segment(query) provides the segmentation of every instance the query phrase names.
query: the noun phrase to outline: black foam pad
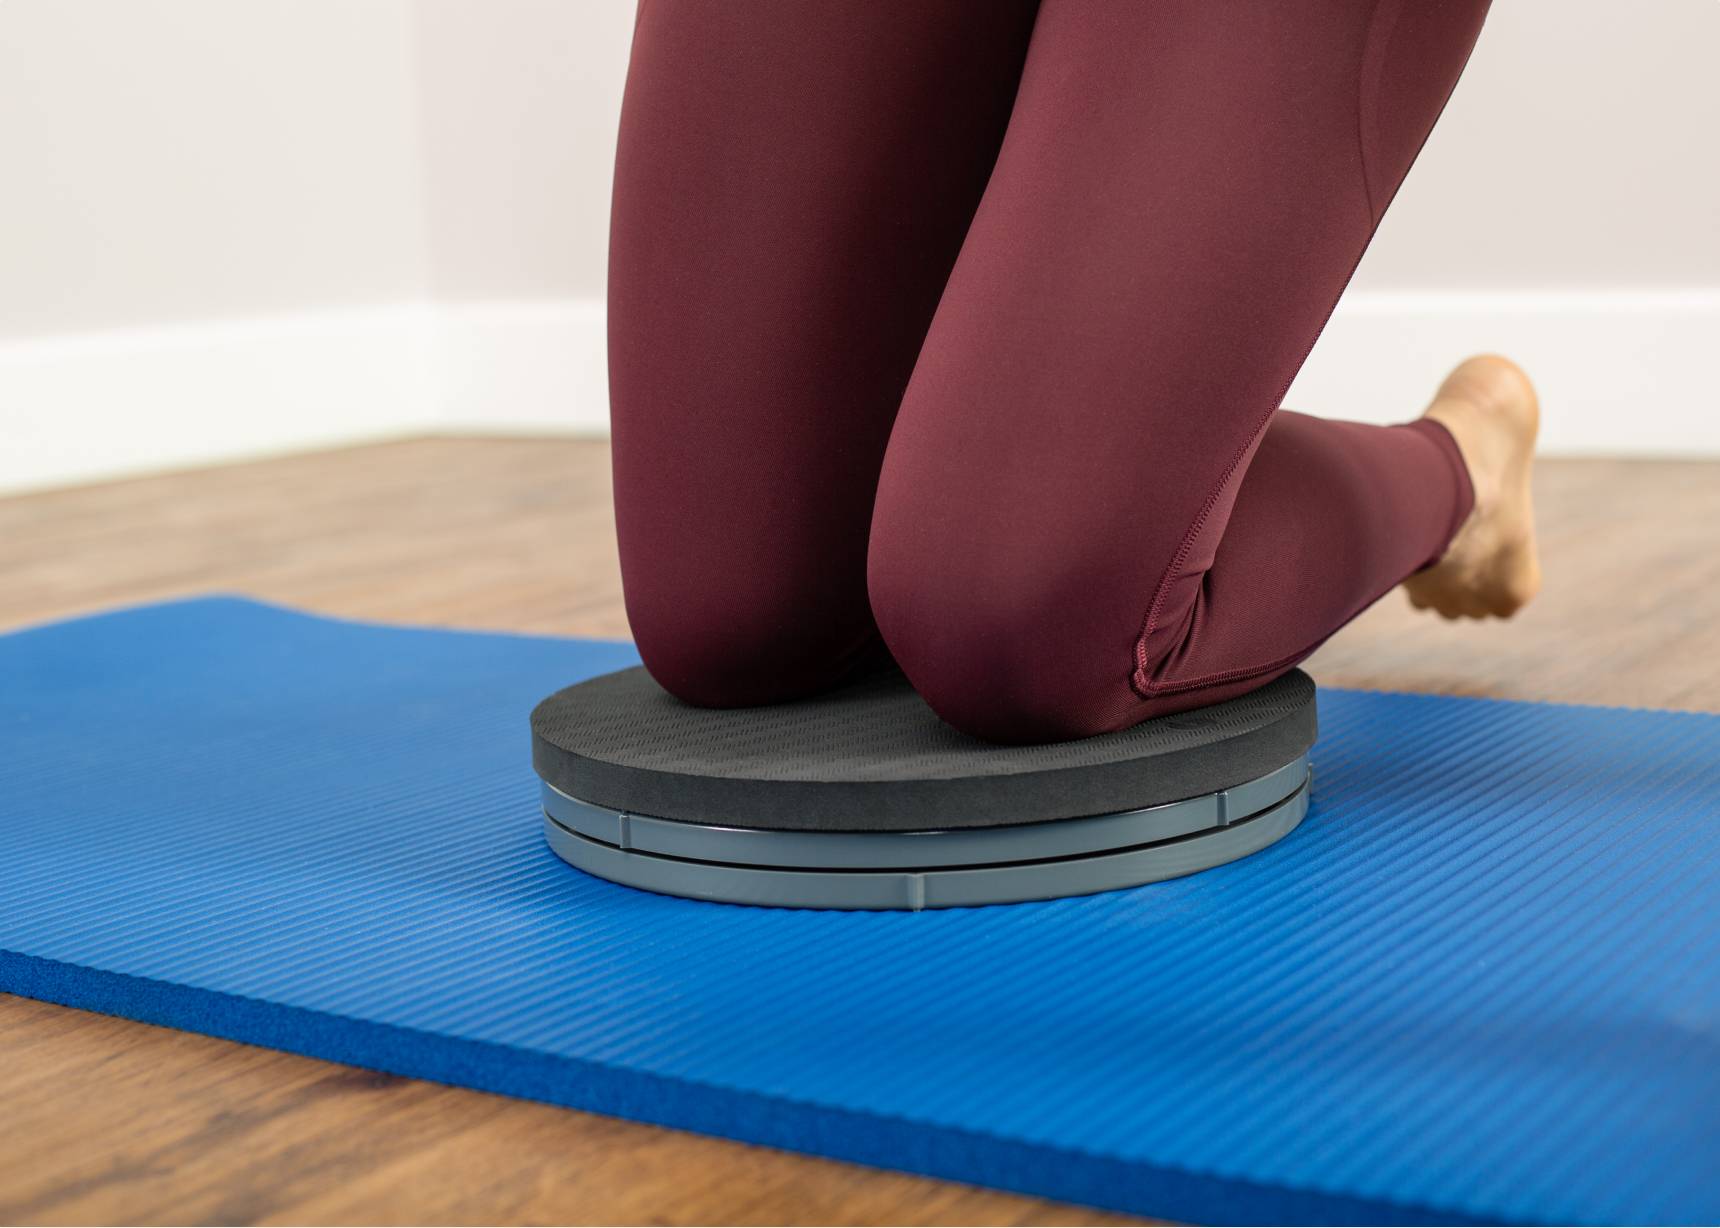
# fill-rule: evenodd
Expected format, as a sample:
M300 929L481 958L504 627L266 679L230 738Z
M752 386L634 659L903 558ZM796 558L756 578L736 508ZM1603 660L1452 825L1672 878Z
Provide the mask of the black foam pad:
M534 768L543 780L567 796L618 811L681 821L779 830L906 831L998 826L1118 812L1213 793L1264 776L1309 750L1316 736L1315 686L1307 675L1296 670L1246 696L1091 738L1028 746L1000 746L965 736L938 718L899 672L879 673L813 698L764 708L698 709L671 697L638 667L587 680L548 697L531 714Z

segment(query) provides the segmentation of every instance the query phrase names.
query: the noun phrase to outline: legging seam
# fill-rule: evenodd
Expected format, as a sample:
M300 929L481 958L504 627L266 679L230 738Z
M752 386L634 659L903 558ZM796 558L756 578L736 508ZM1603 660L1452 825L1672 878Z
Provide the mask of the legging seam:
M1369 234L1302 357L1253 433L1249 435L1207 498L1200 513L1164 573L1138 633L1129 681L1131 690L1142 700L1214 685L1223 681L1256 676L1297 662L1324 642L1323 638L1307 649L1261 666L1228 671L1177 682L1155 683L1148 675L1147 642L1155 628L1172 579L1193 548L1193 544L1234 471L1253 444L1256 436L1265 429L1325 328L1364 257L1379 220L1373 216L1364 163L1362 168L1363 194L1370 210ZM1406 167L1381 209L1382 218L1419 158L1464 74L1479 38L1472 40L1445 96ZM1361 604L1337 625L1342 626L1372 602ZM1359 89L1356 104L1361 105Z
M1147 678L1147 643L1155 628L1173 577L1179 572L1223 491L1260 432L1266 428L1289 386L1287 381L1270 408L1235 453L1218 482L1209 493L1197 517L1185 534L1177 550L1162 576L1144 619L1135 644L1134 667L1130 676L1131 687L1141 699L1149 699L1164 690Z
M1362 185L1372 227L1377 228L1384 211L1375 207L1371 149L1378 139L1370 140L1371 119L1374 111L1384 47L1395 27L1399 8L1394 4L1388 11L1385 0L1375 0L1365 31L1363 50L1358 69L1356 103L1356 133Z
M1303 659L1329 637L1323 637L1311 646L1263 665L1226 671L1184 681L1155 685L1147 698L1181 693L1202 689L1228 682L1271 673L1288 667Z
M1331 637L1335 632L1321 636L1302 648L1262 665L1235 669L1165 684L1155 687L1152 693L1156 696L1188 692L1228 682L1271 673L1293 666L1310 655ZM1340 627L1351 621L1384 595L1387 590L1372 595L1350 608L1339 621Z

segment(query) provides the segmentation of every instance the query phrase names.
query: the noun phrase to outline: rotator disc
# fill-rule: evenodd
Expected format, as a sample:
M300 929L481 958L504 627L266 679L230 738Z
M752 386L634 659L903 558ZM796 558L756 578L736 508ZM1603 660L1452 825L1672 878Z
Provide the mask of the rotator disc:
M708 900L807 908L913 909L1011 902L1104 891L1188 874L1257 852L1293 830L1306 812L1316 723L1314 683L1298 670L1240 698L1089 739L1031 746L998 746L967 737L939 720L898 673L880 673L813 699L763 708L718 710L682 705L636 667L586 681L547 698L532 715L534 766L541 777L545 833L556 854L582 870L638 888Z

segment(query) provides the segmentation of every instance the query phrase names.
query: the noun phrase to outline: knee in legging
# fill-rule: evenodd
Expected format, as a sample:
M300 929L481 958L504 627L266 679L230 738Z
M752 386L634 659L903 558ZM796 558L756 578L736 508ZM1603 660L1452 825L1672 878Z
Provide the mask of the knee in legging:
M1089 628L1080 624L1087 593L1070 590L1071 572L1051 567L990 567L984 559L935 546L923 520L910 532L897 532L886 517L875 518L868 574L872 611L888 648L923 698L946 722L971 735L1004 744L1053 741L1091 735L1112 728L1118 696L1128 694L1126 670L1094 644Z
M865 645L875 639L869 620L846 617L819 594L755 576L729 583L670 588L628 584L627 607L631 630L643 663L659 685L685 702L706 707L738 707L781 702L814 693L838 680Z

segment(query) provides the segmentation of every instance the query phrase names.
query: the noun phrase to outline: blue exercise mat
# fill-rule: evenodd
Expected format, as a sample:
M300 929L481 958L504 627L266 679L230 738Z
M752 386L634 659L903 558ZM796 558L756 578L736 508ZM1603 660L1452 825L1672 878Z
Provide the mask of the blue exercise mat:
M331 621L240 600L214 598L138 609L0 636L0 989L325 1058L815 1153L1154 1215L1205 1221L1717 1221L1720 1200L1720 717L1350 692L1324 693L1313 812L1297 833L1256 857L1183 880L1061 902L911 914L763 910L651 896L581 875L542 843L526 716L545 692L636 660L627 644L386 628Z

